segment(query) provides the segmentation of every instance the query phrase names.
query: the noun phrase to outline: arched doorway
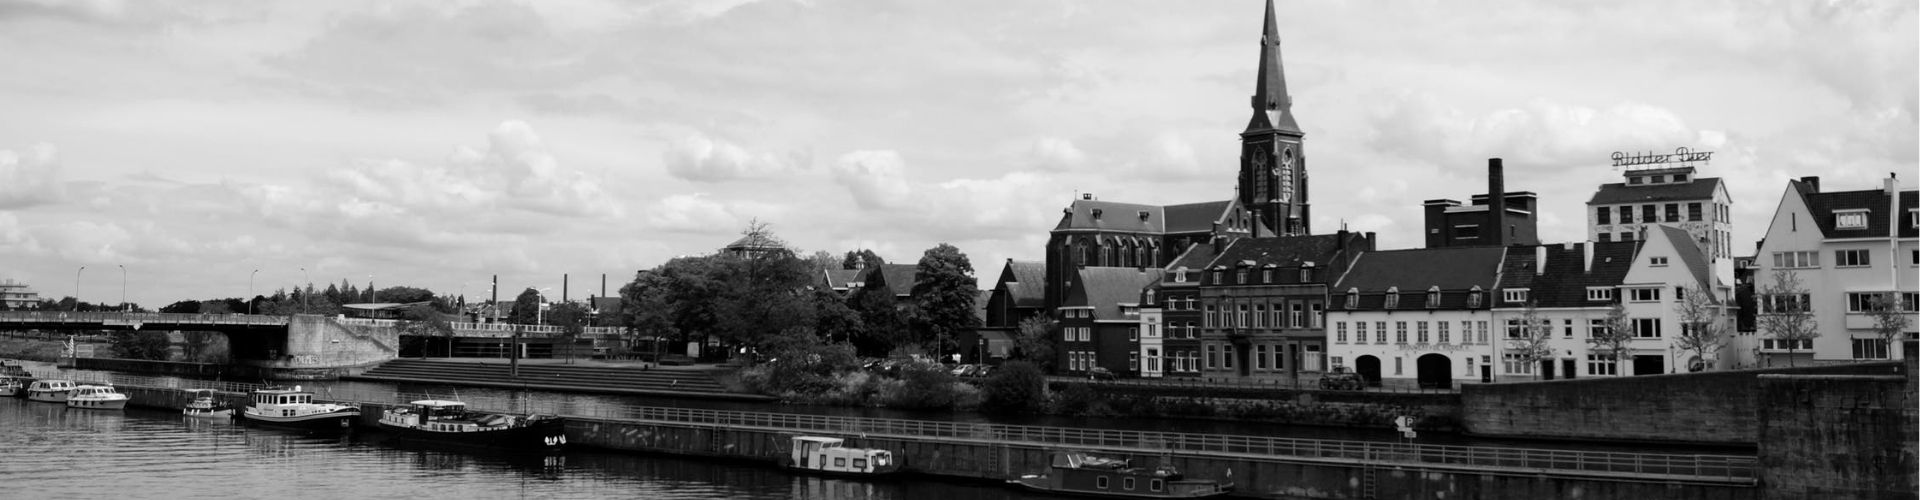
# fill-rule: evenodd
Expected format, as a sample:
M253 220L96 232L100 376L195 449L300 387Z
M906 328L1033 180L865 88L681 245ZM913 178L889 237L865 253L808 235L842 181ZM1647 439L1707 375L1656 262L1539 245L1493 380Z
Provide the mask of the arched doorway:
M1379 358L1371 355L1363 355L1355 359L1355 371L1365 380L1367 385L1371 387L1379 387L1381 383L1380 376L1381 370Z
M1451 361L1447 356L1440 354L1426 354L1417 358L1416 365L1418 383L1421 388L1446 389L1451 387Z

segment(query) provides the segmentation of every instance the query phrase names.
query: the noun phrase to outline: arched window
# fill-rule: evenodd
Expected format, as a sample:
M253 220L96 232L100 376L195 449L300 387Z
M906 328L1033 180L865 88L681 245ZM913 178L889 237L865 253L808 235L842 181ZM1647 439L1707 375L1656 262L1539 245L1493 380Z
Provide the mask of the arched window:
M1395 287L1390 287L1386 292L1384 309L1397 309L1399 302L1399 292L1397 286Z
M1437 286L1432 286L1427 290L1426 305L1427 308L1438 308L1441 301L1441 291Z
M1476 285L1469 290L1468 297L1468 308L1477 308L1481 306L1483 293L1482 289Z
M1344 308L1350 310L1358 308L1359 292L1357 288L1349 288L1346 293L1345 303Z

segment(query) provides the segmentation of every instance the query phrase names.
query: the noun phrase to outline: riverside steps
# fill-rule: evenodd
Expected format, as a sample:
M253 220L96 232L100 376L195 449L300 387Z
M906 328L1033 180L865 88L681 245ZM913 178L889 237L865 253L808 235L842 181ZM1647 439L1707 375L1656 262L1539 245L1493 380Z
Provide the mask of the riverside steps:
M434 384L564 392L580 392L629 395L682 397L752 401L771 401L776 399L769 396L731 392L715 380L713 370L704 367L666 366L632 363L611 363L592 360L578 360L572 365L553 359L521 360L516 377L506 360L437 360L401 359L387 362L358 375L347 376L342 379L415 384Z

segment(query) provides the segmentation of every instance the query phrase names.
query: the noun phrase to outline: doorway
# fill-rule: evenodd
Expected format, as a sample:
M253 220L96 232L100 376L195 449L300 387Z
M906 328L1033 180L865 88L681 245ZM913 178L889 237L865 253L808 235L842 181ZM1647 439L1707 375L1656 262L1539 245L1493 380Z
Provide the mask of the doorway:
M1380 358L1370 355L1365 355L1358 357L1355 361L1355 370L1365 381L1368 386L1373 387L1379 387L1381 383L1380 377L1381 365Z
M1440 354L1425 354L1416 359L1416 369L1419 386L1424 389L1446 389L1451 388L1451 378L1450 374L1451 362L1447 356Z

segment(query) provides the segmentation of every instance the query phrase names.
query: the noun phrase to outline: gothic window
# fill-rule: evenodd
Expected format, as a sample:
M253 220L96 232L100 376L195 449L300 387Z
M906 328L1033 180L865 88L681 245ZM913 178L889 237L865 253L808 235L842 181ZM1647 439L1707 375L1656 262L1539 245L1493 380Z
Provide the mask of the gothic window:
M1295 157L1293 149L1289 146L1283 148L1280 160L1280 165L1275 173L1278 181L1278 195L1276 199L1281 202L1291 202L1294 186L1294 169Z
M1263 147L1256 146L1252 158L1248 174L1252 183L1251 199L1260 200L1268 196L1271 192L1267 153Z

